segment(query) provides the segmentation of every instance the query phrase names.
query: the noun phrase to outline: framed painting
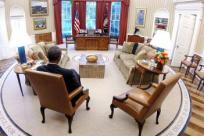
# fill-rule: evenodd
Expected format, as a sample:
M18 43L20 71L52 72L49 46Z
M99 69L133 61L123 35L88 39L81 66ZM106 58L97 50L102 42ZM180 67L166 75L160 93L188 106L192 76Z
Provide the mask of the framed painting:
M145 27L145 21L146 13L146 9L142 8L137 8L136 11L136 26L141 27Z
M30 12L31 16L44 16L48 15L48 0L30 0Z
M33 22L34 30L42 30L47 28L46 19L47 18L33 18Z

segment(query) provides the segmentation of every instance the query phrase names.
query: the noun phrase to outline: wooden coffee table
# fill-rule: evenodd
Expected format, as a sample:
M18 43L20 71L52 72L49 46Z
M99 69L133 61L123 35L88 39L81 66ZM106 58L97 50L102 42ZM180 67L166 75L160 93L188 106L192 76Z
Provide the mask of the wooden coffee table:
M91 63L87 62L86 57L88 56L84 54L82 54L79 61L79 73L82 79L83 78L104 78L105 70L105 63L102 55L100 54L96 54L98 58L97 62L95 63Z

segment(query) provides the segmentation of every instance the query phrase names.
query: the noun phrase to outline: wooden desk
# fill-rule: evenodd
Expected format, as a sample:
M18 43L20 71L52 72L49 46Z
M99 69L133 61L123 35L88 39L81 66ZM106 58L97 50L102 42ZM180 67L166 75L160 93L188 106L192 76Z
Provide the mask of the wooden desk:
M109 36L92 35L83 34L79 34L76 36L76 40L75 45L76 50L108 50L109 46Z

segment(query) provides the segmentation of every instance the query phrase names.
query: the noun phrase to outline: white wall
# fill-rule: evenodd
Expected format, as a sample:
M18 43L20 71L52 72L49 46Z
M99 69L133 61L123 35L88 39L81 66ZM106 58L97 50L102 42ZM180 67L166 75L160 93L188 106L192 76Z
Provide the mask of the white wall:
M140 33L145 36L151 37L153 28L154 14L158 9L165 8L169 11L170 15L168 29L168 31L172 32L173 27L172 24L173 24L174 10L173 0L166 0L166 6L165 4L165 0L130 0L129 14L128 17L128 25L127 32L133 34L135 26L136 20L136 8L146 8L147 12L146 16L145 27L143 28L138 28L140 29Z
M41 30L34 30L33 27L33 18L35 17L31 17L30 14L30 9L29 0L7 0L5 1L6 13L6 19L8 32L9 38L11 34L11 29L10 20L9 15L10 17L10 9L11 7L16 5L20 6L25 9L26 25L28 34L31 35L38 33L52 32L55 31L54 21L53 4L53 0L48 0L49 4L49 10L48 8L49 13L48 16L39 16L41 17L45 17L47 22L47 29ZM37 17L35 18L40 18L38 17Z

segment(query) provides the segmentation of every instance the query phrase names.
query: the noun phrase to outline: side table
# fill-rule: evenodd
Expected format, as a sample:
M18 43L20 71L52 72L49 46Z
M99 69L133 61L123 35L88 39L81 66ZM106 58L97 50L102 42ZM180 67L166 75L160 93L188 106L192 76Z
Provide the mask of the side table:
M144 63L143 60L138 60L137 63L138 67L139 66L138 70L141 72L140 83L140 87L143 80L143 77L145 72L149 72L152 73L152 79L151 79L153 83L154 77L155 75L159 75L162 74L163 76L163 80L165 79L167 74L168 74L169 70L168 69L164 67L163 70L156 69L156 68L151 66L151 65L148 64L150 63ZM151 87L151 83L147 88L144 89L147 89Z

